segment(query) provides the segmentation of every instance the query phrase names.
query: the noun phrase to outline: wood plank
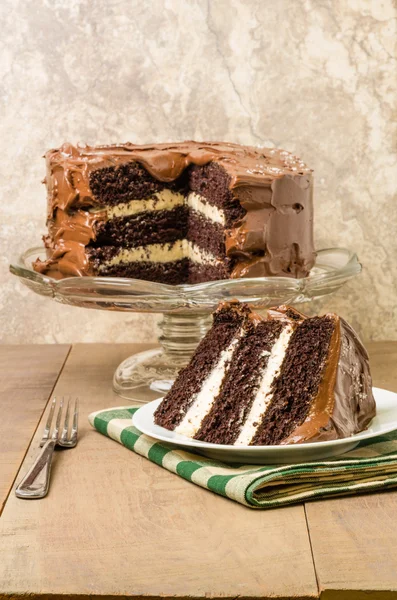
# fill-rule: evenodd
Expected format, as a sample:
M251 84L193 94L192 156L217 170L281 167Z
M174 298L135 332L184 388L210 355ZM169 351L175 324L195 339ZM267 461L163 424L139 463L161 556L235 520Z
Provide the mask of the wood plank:
M321 502L307 503L305 507L311 539L316 570L322 598L327 600L366 599L370 596L371 600L397 598L397 491L336 499ZM374 385L397 392L397 342L374 342L367 345L370 356Z
M41 416L66 358L70 348L68 345L23 345L15 346L5 345L0 347L0 403L2 416L0 422L0 513L26 452Z
M73 348L56 388L57 394L69 394L80 397L81 413L80 441L76 449L57 453L50 492L47 498L36 502L22 501L11 495L7 503L2 518L3 543L0 553L0 595L17 597L74 596L177 598L307 598L318 597L316 582L303 507L299 506L269 511L254 511L204 490L160 468L92 430L86 420L91 411L124 404L111 390L111 377L116 365L129 354L123 346L81 345ZM32 446L37 447L38 435Z

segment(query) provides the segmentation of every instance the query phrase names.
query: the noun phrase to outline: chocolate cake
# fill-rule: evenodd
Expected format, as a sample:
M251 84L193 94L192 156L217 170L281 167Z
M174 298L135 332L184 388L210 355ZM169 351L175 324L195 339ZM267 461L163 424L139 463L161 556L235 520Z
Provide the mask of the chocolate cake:
M122 145L97 147L64 145L46 153L47 175L45 180L48 194L48 235L44 238L48 260L33 263L36 270L55 278L92 275L139 278L172 284L201 282L229 278L268 276L305 277L314 264L312 186L311 170L298 158L283 150L249 147L228 143L179 143L137 146L129 143Z
M180 372L173 386L155 412L155 424L186 436L206 442L241 446L287 444L329 440L348 437L365 429L376 414L367 352L351 327L341 318L332 313L308 318L291 307L283 306L269 310L266 318L259 317L245 305L231 303L221 305L214 315L213 325L198 347L188 366Z

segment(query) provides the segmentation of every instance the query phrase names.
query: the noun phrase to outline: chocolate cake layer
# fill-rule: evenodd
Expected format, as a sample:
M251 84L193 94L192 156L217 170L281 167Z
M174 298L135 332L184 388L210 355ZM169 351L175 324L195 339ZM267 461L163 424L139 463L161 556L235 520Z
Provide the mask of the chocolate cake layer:
M227 378L209 413L204 418L195 439L212 443L227 444L234 444L239 436L241 429L247 418L260 383L261 373L267 366L271 349L279 336L283 325L280 323L264 321L256 326L251 322L240 343L234 360L228 372Z
M172 430L181 423L185 413L194 402L205 380L219 361L220 357L236 338L246 317L246 311L221 310L214 315L213 326L199 345L192 359L186 368L180 371L177 379L172 388L156 411L154 416L156 424Z
M187 239L199 247L205 249L216 257L223 258L225 257L225 240L224 227L218 223L212 221L195 211L190 209L188 212Z
M226 279L230 278L230 271L228 268L227 262L220 262L216 265L206 264L200 264L189 261L188 272L188 283L193 284L204 282L215 281Z
M189 175L189 189L207 199L209 203L216 206L224 211L226 218L226 226L231 227L236 221L240 221L247 211L243 207L235 196L230 188L231 178L225 170L225 169L216 163L210 163L201 167L195 165L190 168Z
M160 181L154 177L143 167L137 162L130 162L116 166L111 166L97 169L91 172L89 176L89 185L94 198L99 204L114 206L121 202L127 202L132 199L139 199L148 198L164 189L170 189L176 191L185 191L187 186L187 177L182 175L178 180L170 182L164 182Z
M140 262L136 262L124 264L123 263L104 268L99 274L100 276L119 277L125 277L150 281L154 281L166 284L174 285L186 283L188 279L188 271L189 263L188 259L183 259L178 261L162 263Z
M96 239L90 244L94 247L103 246L123 246L127 247L140 246L147 244L162 243L172 242L181 239L186 238L188 234L188 208L185 206L178 206L173 209L139 213L122 217L115 217L103 223L99 224L96 234Z
M301 322L292 335L279 377L274 381L272 401L251 443L255 445L268 445L279 444L289 436L294 429L303 423L307 416L313 400L317 395L324 372L333 332L336 326L335 320L329 317L312 317Z
M125 277L129 277L137 279L141 279L174 285L190 283L190 284L199 283L203 281L217 281L228 278L229 273L226 269L224 264L221 263L217 266L192 263L189 259L185 258L180 260L160 263L154 263L146 261L123 263L106 267L97 270L98 276ZM115 255L117 251L117 247L106 247L104 248L94 249L91 253L92 260L97 264L101 264L101 259L105 257L108 259ZM169 281L165 278L170 277ZM181 269L178 275L178 269Z
M226 256L228 278L282 275L300 278L307 275L314 262L312 188L311 170L299 159L286 151L221 143L183 142L170 144L135 146L131 144L92 147L64 144L61 148L47 152L48 225L49 229L48 260L34 263L35 270L59 278L72 275L95 275L96 271L87 256L89 246L96 243L96 231L105 231L107 236L101 242L123 245L121 239L128 228L123 226L118 235L107 223L114 217L133 217L137 210L129 205L142 201L148 204L165 190L179 195L177 199L168 198L167 210L173 210L184 196L192 211L199 207L205 218L216 226L211 230L223 228L223 239L207 235L207 242L217 246L216 256ZM160 210L152 206L148 211L149 218ZM197 239L205 239L195 230L192 235ZM137 237L139 233L128 233L130 237Z

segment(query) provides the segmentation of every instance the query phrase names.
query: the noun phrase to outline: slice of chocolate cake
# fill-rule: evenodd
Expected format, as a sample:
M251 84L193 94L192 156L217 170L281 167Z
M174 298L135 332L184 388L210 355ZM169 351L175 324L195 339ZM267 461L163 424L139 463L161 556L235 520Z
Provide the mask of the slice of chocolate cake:
M188 282L192 283L238 277L277 276L305 277L314 263L312 187L311 170L298 158L285 151L223 143L184 142L180 143L140 146L130 144L97 147L65 145L46 154L47 171L46 182L48 197L48 234L45 238L48 260L33 263L36 270L56 278L85 275L129 277L175 284Z
M308 318L291 307L283 306L269 310L266 320L253 312L247 306L234 302L221 305L214 315L213 326L201 342L187 367L180 372L173 386L155 412L155 424L186 436L206 442L241 446L287 444L328 440L347 437L365 429L375 414L375 403L372 392L372 384L367 353L353 329L342 319L333 313Z

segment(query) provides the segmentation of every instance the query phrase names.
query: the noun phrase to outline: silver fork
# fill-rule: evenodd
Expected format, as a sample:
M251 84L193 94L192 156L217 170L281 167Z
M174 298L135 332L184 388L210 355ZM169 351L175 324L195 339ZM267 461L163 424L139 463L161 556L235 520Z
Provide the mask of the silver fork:
M68 401L61 435L59 437L62 416L62 412L64 400L61 399L56 419L55 426L51 435L51 428L56 405L56 397L51 402L50 410L40 444L42 450L31 467L17 487L15 492L18 498L29 499L42 498L48 493L52 460L54 450L57 445L66 448L71 448L75 447L77 443L78 425L78 400L76 399L74 407L72 426L70 436L68 435L69 427L70 405L70 398Z

